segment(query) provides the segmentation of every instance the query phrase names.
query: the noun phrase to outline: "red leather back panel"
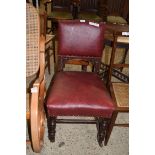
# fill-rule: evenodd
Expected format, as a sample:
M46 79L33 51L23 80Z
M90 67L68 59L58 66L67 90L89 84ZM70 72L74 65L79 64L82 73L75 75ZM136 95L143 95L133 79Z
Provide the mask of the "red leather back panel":
M60 21L59 23L58 36L58 54L61 55L81 56L102 57L102 54L104 42L104 33L105 27L103 23L100 23L99 26L90 25L89 22L81 22L78 20L68 20L64 21Z

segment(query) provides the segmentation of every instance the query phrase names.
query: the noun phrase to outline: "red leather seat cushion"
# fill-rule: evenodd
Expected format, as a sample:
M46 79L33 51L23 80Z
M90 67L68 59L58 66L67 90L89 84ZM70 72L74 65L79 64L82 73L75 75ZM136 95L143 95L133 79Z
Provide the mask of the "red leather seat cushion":
M112 100L106 88L103 83L103 82L95 73L85 72L60 72L56 74L55 78L47 99L47 110L49 115L52 116L101 116L109 118L111 116L114 109L114 105Z

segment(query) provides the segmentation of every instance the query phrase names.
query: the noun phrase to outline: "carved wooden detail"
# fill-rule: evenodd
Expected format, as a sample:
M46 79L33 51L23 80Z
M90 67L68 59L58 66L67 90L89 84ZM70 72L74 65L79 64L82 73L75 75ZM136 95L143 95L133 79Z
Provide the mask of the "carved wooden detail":
M116 77L118 79L123 82L128 83L129 83L129 76L124 74L125 73L120 72L123 71L121 69L123 68L117 69L113 68L112 71L112 76ZM103 63L101 63L101 65L99 75L102 80L107 81L108 71L109 67L110 66Z
M65 63L67 63L67 61L71 60L75 60L80 59L78 60L82 59L83 61L87 61L92 64L93 68L94 68L93 71L94 72L99 73L100 66L101 60L100 62L100 57L85 57L71 56L73 57L69 56L60 56L59 54L58 59L58 71L62 71L65 66ZM88 66L83 65L82 68L83 71L86 71L87 67Z
M101 146L102 148L103 144L102 142L104 141L106 135L106 131L108 127L109 123L109 119L99 118L97 118L97 125L96 123L97 127L97 132L98 130L97 136L97 140L99 144L100 148Z
M48 135L49 139L51 142L55 142L55 137L56 129L55 131L56 127L56 117L48 117L47 122L48 120Z

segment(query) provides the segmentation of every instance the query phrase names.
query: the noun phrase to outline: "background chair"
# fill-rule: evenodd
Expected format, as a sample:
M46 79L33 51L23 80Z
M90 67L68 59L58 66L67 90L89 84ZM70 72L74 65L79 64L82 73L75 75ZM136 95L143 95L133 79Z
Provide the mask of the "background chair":
M56 26L58 22L58 20L70 20L74 18L73 15L73 13L72 0L47 0L49 1L45 1L45 9L47 13L47 21L50 21L51 23L51 28L48 28L47 26L47 31L49 34L52 30L53 33L56 28ZM51 10L48 10L48 6L50 3ZM47 25L48 27L48 24Z
M102 142L104 141L108 126L111 120L111 117L115 107L111 98L103 82L99 77L97 73L99 72L100 65L103 48L105 27L103 23L101 23L97 26L88 24L90 22L82 22L74 20L70 21L62 21L59 23L58 36L58 72L55 74L48 91L46 102L47 113L48 133L49 140L53 142L55 141L56 123L81 123L96 124L97 128L97 139L100 146L102 146ZM65 64L69 60L74 60L77 59L81 59L92 64L93 68L93 72L63 71ZM84 116L86 119L64 119L56 118L59 116ZM91 120L87 118L87 117L91 117Z
M109 47L111 47L109 51L109 53L110 51L109 56L112 50L114 39L113 35L115 32L120 33L125 32L129 32L129 25L122 25L118 24L106 23L106 31L104 36L105 40L105 45ZM119 63L122 64L124 64L127 56L128 54L129 48L129 44L125 44L122 42L117 42L116 47L117 51L116 52L116 56L118 51L120 53L121 50L121 54L118 55L122 55L119 59ZM103 79L107 80L108 76L108 72L110 60L107 60L109 61L105 63L104 61L101 63L100 74L102 78ZM128 81L129 80L128 76L125 75L121 76L122 73L122 69L124 68L120 67L117 70L113 68L112 71L112 75L121 80L121 77L126 81ZM110 59L110 56L109 57Z
M119 112L124 113L129 112L129 80L126 79L126 75L124 80L123 75L124 74L121 74L119 80L121 80L120 82L112 81L112 76L113 68L117 69L118 68L122 67L124 68L129 67L129 64L124 63L119 64L115 64L115 60L117 43L121 43L120 42L125 44L129 44L129 38L127 33L126 32L125 36L119 33L115 32L114 35L114 39L112 51L110 63L108 77L108 83L107 83L109 90L110 88L111 95L113 99L116 106L116 109L114 113L113 112L112 120L107 131L108 131L105 140L105 145L107 145L109 139L113 128L115 126L120 126L127 127L130 125L127 123L116 123L116 119Z
M51 56L53 55L54 60L54 64L56 62L55 57L55 35L51 34L47 34L46 29L47 25L46 27L47 21L47 15L45 11L43 14L40 14L40 21L41 33L45 38L45 56L46 64L45 69L47 66L49 74L51 73Z
M99 7L99 0L79 0L79 2L77 2L78 8L78 19L85 20L89 20L93 21L100 22L102 21L102 17L100 16Z
M129 0L103 0L101 1L102 5L106 6L105 9L106 17L105 21L109 23L120 24L128 24L129 22Z
M40 37L40 28L39 23L40 25L39 15L37 11L32 5L27 3L26 6L26 83L27 87L26 96L26 112L27 126L27 130L29 134L29 140L27 140L27 143L31 143L34 152L40 152L41 148L43 144L44 130L44 119L45 121L44 104L43 106L45 91L45 76L44 72L45 68L45 40L43 36Z

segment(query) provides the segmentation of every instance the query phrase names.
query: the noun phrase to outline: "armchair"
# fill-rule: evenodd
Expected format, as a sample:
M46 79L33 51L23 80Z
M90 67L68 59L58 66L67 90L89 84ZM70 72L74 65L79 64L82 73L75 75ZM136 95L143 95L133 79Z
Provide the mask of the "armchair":
M39 153L43 144L44 130L44 122L45 118L44 107L43 102L44 104L45 86L45 72L44 74L45 68L45 39L42 35L40 38L40 27L39 25L40 23L38 11L30 4L27 3L26 6L26 82L27 86L26 97L27 95L26 102L26 117L29 136L29 140L26 142L31 144L34 151L35 152Z

